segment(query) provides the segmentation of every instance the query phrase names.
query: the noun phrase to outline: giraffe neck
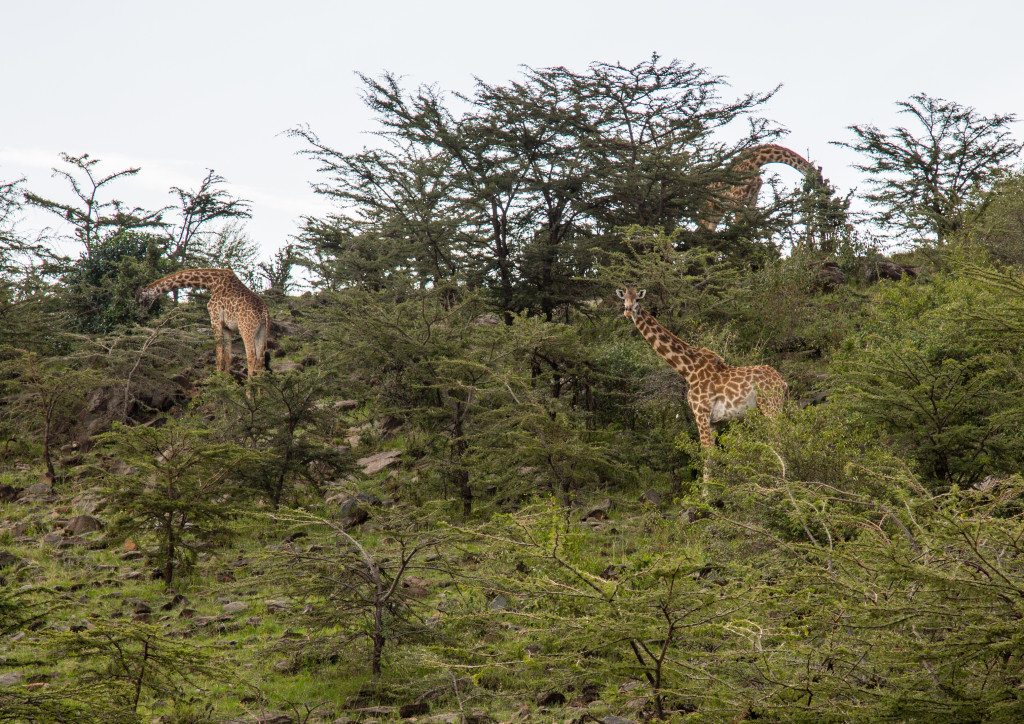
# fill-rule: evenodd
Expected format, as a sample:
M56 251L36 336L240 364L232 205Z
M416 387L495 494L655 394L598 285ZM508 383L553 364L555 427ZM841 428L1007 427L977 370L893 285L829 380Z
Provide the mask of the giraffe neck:
M776 144L765 144L752 147L741 153L734 167L737 171L747 171L754 172L766 165L772 163L779 163L787 165L805 174L820 178L820 171L804 157L792 150Z
M160 294L183 288L204 288L208 289L222 285L230 280L229 278L237 279L232 271L228 269L184 269L167 275L147 285L144 289L154 294Z
M710 364L714 369L724 363L719 356L707 349L695 347L686 343L658 322L656 318L644 309L633 314L633 320L636 327L656 352L660 356L692 385L698 381L698 371Z

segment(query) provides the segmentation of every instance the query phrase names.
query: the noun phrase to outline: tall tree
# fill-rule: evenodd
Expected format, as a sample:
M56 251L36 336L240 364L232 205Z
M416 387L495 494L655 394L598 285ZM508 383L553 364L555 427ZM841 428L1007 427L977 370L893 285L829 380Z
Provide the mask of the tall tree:
M674 229L695 218L707 200L712 183L738 180L727 162L751 144L773 137L777 133L765 120L754 118L738 144L724 144L713 139L714 131L756 111L774 92L749 94L727 101L721 100L723 80L698 67L653 57L635 66L596 63L579 72L560 67L525 70L520 79L496 85L478 81L470 93L447 95L433 86L406 91L391 73L378 78L363 77L365 102L376 115L384 148L349 154L329 148L306 128L292 132L307 144L302 152L316 159L327 178L314 189L341 202L344 209L333 218L359 234L337 233L337 223L307 222L308 243L337 243L360 268L367 263L364 240L380 239L393 251L375 256L395 274L412 272L412 277L433 282L445 273L489 290L510 323L513 313L525 310L553 318L556 309L578 303L596 269L597 234L615 245L617 227L637 223Z
M868 159L854 167L869 174L870 190L864 198L876 208L876 221L899 238L918 240L922 237L941 244L963 225L965 210L1008 169L1024 145L1013 138L1009 129L1016 117L1012 114L983 115L972 107L919 93L897 103L900 113L911 117L912 123L886 132L873 125L855 125L848 127L857 139L852 142L832 142L862 154Z
M71 169L53 168L53 175L64 179L70 187L75 199L69 203L50 199L28 191L24 197L29 204L54 214L73 226L73 237L83 244L86 258L90 257L96 244L106 236L134 229L157 229L163 227L163 215L168 209L147 210L137 207L129 207L117 199L105 200L101 198L116 181L137 175L141 169L133 167L105 174L99 173L100 160L85 154L78 156L62 153L61 158Z
M226 180L211 169L195 190L187 190L173 186L170 193L177 198L177 208L181 218L179 223L172 231L172 242L169 256L178 264L187 265L196 253L196 245L215 237L215 229L210 228L213 223L252 218L249 201L232 197L223 187Z

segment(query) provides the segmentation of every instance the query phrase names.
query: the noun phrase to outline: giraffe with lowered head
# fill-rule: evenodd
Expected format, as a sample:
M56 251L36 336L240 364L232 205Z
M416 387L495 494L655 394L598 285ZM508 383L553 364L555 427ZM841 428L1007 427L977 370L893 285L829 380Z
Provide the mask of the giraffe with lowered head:
M776 163L787 165L799 171L820 185L824 183L820 167L816 167L812 163L796 152L777 144L763 144L748 148L740 153L736 160L730 167L731 171L747 179L737 184L715 184L711 186L712 198L707 202L697 223L706 231L714 231L728 212L745 207L753 207L756 203L763 182L760 175L760 169L767 164Z
M198 288L210 290L208 307L216 345L216 365L218 371L229 372L232 364L232 336L235 331L241 335L246 352L248 377L252 377L263 369L269 330L269 310L264 300L244 285L230 269L184 269L168 275L145 286L138 294L139 302L151 302L164 293L182 288Z
M755 406L772 418L781 411L787 392L787 384L777 370L768 365L748 366L731 366L712 350L687 344L658 322L654 316L641 308L640 301L644 298L646 290L629 287L615 292L623 302L623 315L631 320L656 353L685 379L688 387L687 400L696 421L701 447L707 450L714 445L713 423L741 417Z

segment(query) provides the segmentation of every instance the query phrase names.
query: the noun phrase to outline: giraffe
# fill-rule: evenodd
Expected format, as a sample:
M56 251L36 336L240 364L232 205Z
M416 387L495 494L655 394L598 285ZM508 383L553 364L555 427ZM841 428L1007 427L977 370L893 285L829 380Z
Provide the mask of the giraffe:
M777 144L763 144L744 150L730 167L730 171L749 179L735 184L720 183L711 185L712 197L706 204L698 221L699 226L708 231L715 231L725 214L734 209L754 206L763 183L760 174L761 167L771 163L783 163L809 176L819 184L824 183L820 167L816 167L798 153Z
M263 369L269 329L269 310L264 300L245 286L230 269L184 269L168 275L145 286L138 294L139 302L151 302L164 293L184 287L208 289L211 293L208 307L216 345L216 366L218 371L229 372L232 364L232 333L237 331L241 335L246 352L248 377L252 377Z
M659 323L655 317L639 306L647 290L629 287L616 290L616 295L623 300L623 315L632 321L649 344L670 366L687 380L687 400L696 421L701 447L706 451L714 446L713 423L742 417L748 410L756 406L766 415L774 417L781 411L788 387L779 372L770 366L732 366L716 353L706 348L689 345ZM708 467L705 461L704 478L708 480Z

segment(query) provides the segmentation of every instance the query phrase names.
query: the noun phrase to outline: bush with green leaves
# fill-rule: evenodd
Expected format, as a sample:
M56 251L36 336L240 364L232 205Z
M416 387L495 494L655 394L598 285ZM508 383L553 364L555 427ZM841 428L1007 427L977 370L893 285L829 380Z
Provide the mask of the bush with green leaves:
M1009 290L983 285L964 273L939 274L927 284L902 283L879 286L861 332L849 341L836 366L839 399L849 413L849 425L866 425L878 430L895 449L911 456L935 489L972 485L988 475L1019 471L1024 463L1024 358L1014 335L1001 334L977 322L980 313L1014 304Z
M239 484L247 469L265 463L260 455L239 445L217 441L211 431L193 418L163 418L163 425L114 426L112 430L97 437L96 464L104 490L117 514L115 522L117 532L132 536L160 567L165 585L171 586L176 572L189 568L198 552L212 548L230 537L229 521L241 513L246 500L246 492Z
M218 436L223 440L236 442L261 456L262 463L239 471L239 476L251 490L260 492L276 507L287 496L299 497L296 482L303 481L318 491L323 482L343 472L350 461L342 449L332 443L331 436L336 416L328 396L334 392L333 379L317 368L259 375L243 387L229 379L211 380L198 403L199 408L214 416Z

